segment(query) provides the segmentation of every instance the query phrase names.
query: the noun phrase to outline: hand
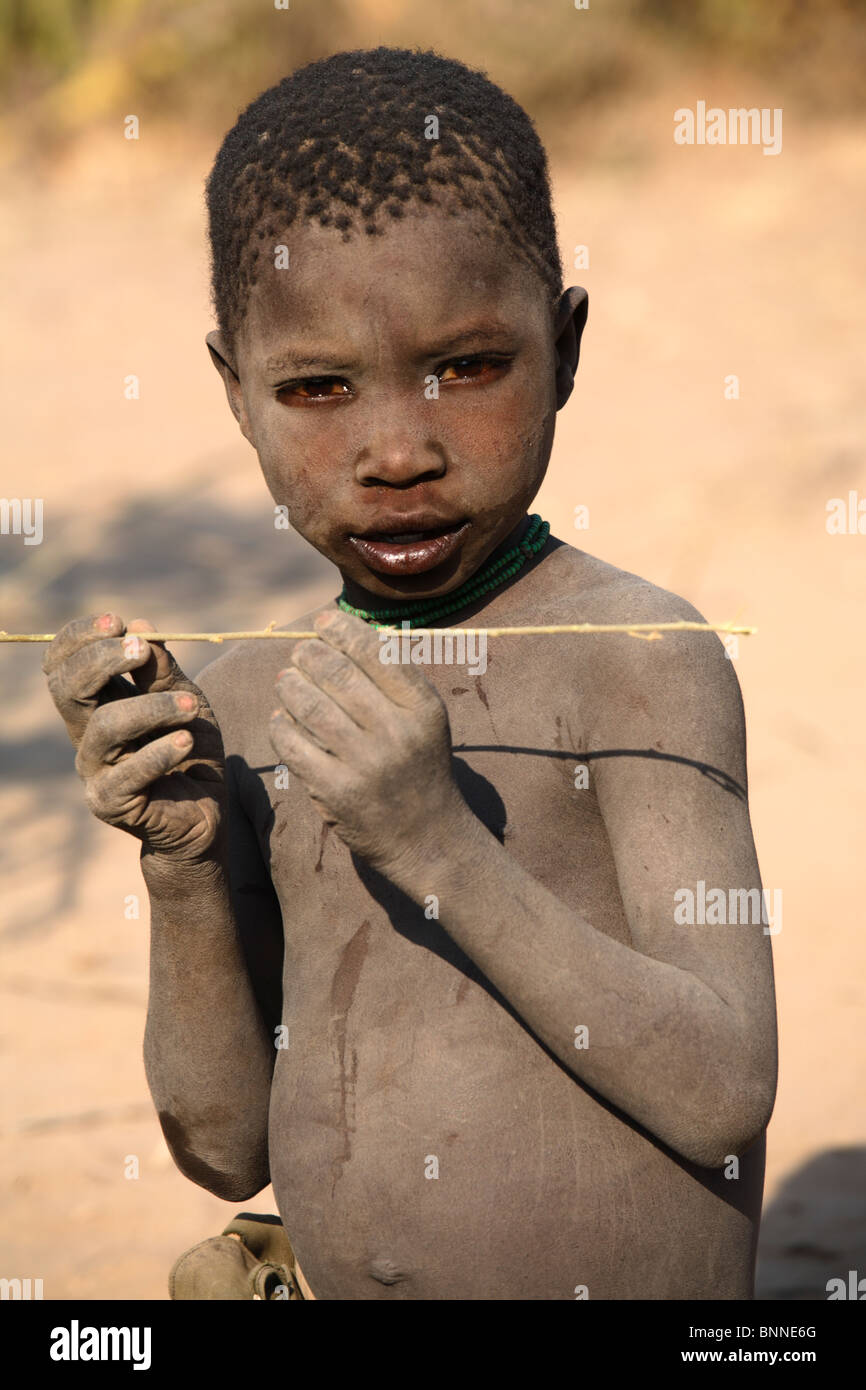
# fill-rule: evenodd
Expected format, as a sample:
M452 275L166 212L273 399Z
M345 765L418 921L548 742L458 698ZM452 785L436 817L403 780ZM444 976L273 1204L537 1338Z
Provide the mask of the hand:
M61 630L49 646L43 664L53 698L77 752L75 767L84 781L86 801L97 818L139 837L147 851L165 861L187 865L205 859L214 847L224 809L224 764L222 742L217 722L201 691L186 677L164 645L150 645L141 634L156 630L145 620L136 620L127 627L114 614L75 620Z
M334 828L347 846L388 877L437 853L467 808L452 774L450 729L446 707L437 692L415 667L381 663L382 644L376 632L355 616L330 610L315 619L323 640L309 639L296 643L289 668L278 677L277 694L282 706L273 713L270 728L272 744L282 762L300 779L326 823Z

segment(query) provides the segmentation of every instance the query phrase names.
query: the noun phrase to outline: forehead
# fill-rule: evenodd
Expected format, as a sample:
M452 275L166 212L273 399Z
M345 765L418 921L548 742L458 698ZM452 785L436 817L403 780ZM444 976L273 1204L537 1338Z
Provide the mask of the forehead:
M383 335L416 341L434 336L451 323L476 315L525 330L542 329L549 321L549 303L543 282L509 242L483 215L463 212L455 216L437 208L382 221L380 235L369 235L354 227L347 239L336 229L307 221L261 243L256 282L250 294L238 346L261 362L301 336L334 339L349 347ZM276 247L286 246L288 265L278 269Z

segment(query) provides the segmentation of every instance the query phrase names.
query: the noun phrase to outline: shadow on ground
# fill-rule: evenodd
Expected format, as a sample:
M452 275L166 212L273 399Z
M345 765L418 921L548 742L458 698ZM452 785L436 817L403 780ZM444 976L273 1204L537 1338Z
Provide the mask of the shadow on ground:
M758 1255L756 1298L763 1300L827 1300L827 1281L842 1278L848 1286L850 1270L858 1271L857 1278L866 1278L866 1148L860 1147L827 1150L790 1175L764 1212ZM866 1286L861 1297L866 1298Z
M229 507L187 481L182 489L154 500L153 496L128 498L116 514L94 524L77 512L61 514L47 507L43 545L4 544L0 549L0 628L10 631L56 631L72 618L111 609L127 620L143 616L169 630L239 630L271 620L283 623L300 614L295 594L311 584L332 580L335 595L340 581L336 570L293 531L274 528L274 509L267 496L247 510ZM0 930L6 939L50 928L78 899L81 871L89 855L91 822L74 769L74 752L49 697L41 667L44 645L0 645L0 704L10 725L23 729L18 735L8 726L0 739L0 778L5 793L0 803L0 867L44 877L47 843L54 872L35 902L19 910ZM177 648L178 659L193 678L222 648L187 645ZM62 820L61 836L45 835L45 819ZM17 827L29 826L26 845L18 844Z

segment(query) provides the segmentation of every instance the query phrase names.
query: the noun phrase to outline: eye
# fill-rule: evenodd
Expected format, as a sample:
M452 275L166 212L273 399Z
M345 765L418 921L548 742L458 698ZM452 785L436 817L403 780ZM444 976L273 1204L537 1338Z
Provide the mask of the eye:
M348 384L340 378L332 377L322 377L318 378L305 378L279 386L275 391L276 396L285 403L296 404L341 399L351 394Z
M437 373L441 382L456 381L484 381L498 379L509 367L514 359L505 356L476 355L454 359L441 367Z

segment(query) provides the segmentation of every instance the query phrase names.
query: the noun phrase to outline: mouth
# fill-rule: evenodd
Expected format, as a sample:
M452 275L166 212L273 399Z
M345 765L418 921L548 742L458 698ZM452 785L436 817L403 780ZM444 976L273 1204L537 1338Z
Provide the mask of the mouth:
M452 556L463 541L470 525L468 521L443 522L421 517L416 518L404 517L381 529L361 535L349 535L349 542L372 571L385 575L414 575L436 568Z

